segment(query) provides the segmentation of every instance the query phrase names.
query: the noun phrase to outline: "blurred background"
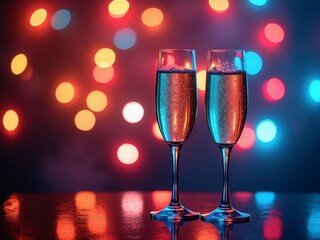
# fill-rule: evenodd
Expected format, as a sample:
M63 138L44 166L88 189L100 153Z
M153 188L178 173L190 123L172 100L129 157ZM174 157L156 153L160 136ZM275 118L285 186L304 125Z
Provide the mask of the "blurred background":
M196 49L198 85L198 117L191 136L182 149L180 165L180 190L185 191L221 191L222 167L220 153L209 133L204 115L204 96L206 53L208 49L221 48L245 49L249 94L249 110L246 125L238 144L233 149L230 166L230 191L256 191L309 192L320 191L319 179L320 155L318 148L320 132L320 19L317 0L303 1L249 0L239 1L216 0L204 1L179 0L173 1L127 1L123 0L105 1L81 1L61 0L29 1L7 0L1 2L0 27L1 37L0 50L0 189L1 193L12 192L68 191L91 190L99 191L114 190L138 190L171 189L171 158L169 148L160 135L156 122L154 106L155 80L155 64L158 48L191 48Z

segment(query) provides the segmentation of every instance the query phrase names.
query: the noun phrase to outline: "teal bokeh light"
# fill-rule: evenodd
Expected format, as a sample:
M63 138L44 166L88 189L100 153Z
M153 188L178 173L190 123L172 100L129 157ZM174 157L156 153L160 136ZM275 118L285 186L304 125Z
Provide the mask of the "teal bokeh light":
M311 212L308 218L307 223L308 234L311 240L312 239L320 239L320 207L316 207L311 209Z
M134 30L130 28L122 28L115 33L113 41L117 48L125 50L130 48L134 46L136 42L137 38L136 34Z
M256 192L255 195L255 199L258 207L263 208L268 208L273 206L276 196L275 192L267 191L263 192Z
M56 30L61 30L68 26L68 23L69 25L71 19L71 15L69 11L65 9L62 9L54 13L53 17L52 15L51 24L52 28Z
M313 80L310 85L309 88L309 93L311 98L316 102L320 102L320 80Z
M272 120L268 119L264 119L266 120L261 121L257 127L256 132L256 134L259 140L266 143L269 142L271 142L276 136L277 132L277 128L275 124Z
M259 54L253 51L247 51L245 57L246 65L246 69L248 74L254 75L260 72L261 69L263 64L262 59Z
M266 4L267 2L267 0L249 0L249 2L257 6L262 6Z

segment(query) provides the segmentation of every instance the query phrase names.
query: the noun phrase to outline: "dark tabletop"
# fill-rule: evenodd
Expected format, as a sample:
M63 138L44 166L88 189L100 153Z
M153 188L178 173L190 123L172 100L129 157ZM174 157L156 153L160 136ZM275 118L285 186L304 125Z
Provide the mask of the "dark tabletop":
M2 204L0 212L0 239L19 239L23 240L52 239L109 239L113 240L132 239L178 239L185 240L248 239L320 239L320 194L316 193L303 194L264 192L236 192L231 194L231 202L235 208L251 214L251 221L246 223L226 225L209 223L198 220L176 223L151 220L148 213L152 210L157 210L167 205L170 199L170 192L166 191L142 192L137 191L115 192L84 192L73 193L52 193L48 194L38 193L30 193L26 194L20 193L13 194ZM192 210L204 213L212 210L217 207L220 199L220 194L206 193L183 193L179 194L182 204Z

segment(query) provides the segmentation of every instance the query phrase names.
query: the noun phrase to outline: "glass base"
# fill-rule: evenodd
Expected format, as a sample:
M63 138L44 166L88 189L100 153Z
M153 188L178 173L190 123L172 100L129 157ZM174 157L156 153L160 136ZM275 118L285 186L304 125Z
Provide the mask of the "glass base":
M150 212L150 216L152 219L163 220L171 220L178 221L191 220L195 220L200 218L200 213L196 212L194 212L180 205L174 206L170 205L165 208L159 211L152 211Z
M201 215L201 220L208 222L219 222L238 223L249 222L251 217L250 214L241 212L231 207L229 208L218 208L211 212L204 214Z

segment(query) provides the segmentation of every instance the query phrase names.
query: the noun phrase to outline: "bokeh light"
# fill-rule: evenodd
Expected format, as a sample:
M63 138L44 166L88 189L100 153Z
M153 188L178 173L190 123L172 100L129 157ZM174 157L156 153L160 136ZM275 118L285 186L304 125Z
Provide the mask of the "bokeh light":
M27 58L25 54L20 53L13 58L11 62L11 70L13 74L18 75L25 71L25 70L27 66L28 62Z
M231 232L228 230L223 230L225 231L224 233L221 233L221 232L215 224L210 224L210 227L206 228L199 228L199 229L193 237L192 239L197 240L222 240L230 238L228 237L229 235L225 233L225 232ZM225 227L228 228L228 226L226 223Z
M124 143L118 148L117 152L117 156L121 163L129 165L134 163L138 160L139 154L139 152L136 146L133 145L128 143Z
M153 123L152 128L152 132L155 138L160 139L158 140L163 140L163 136L162 135L158 124L157 121Z
M95 115L90 111L85 109L81 110L76 114L76 115L74 120L75 124L78 129L83 131L87 131L91 130L94 126L96 121Z
M107 97L103 92L96 90L91 92L90 92L87 97L86 100L87 105L89 109L95 112L100 112L104 110L106 108L107 104Z
M197 86L199 90L204 91L205 91L206 85L206 70L201 70L197 72Z
M96 81L100 83L106 83L110 81L111 81L114 76L114 70L113 66L110 66L106 68L98 67L100 66L96 65L93 71L93 76Z
M264 96L267 100L272 102L277 101L283 98L285 94L286 90L284 83L278 78L271 78L263 84L263 89L262 91Z
M19 124L19 117L16 111L12 109L6 111L3 117L3 124L4 128L8 131L12 131L16 130Z
M42 9L37 9L37 10L33 12L30 18L30 22L31 26L35 27L39 26L44 23L47 17L47 13L46 9L40 8Z
M249 203L253 196L253 193L252 192L248 192L238 191L233 193L235 200L236 201L240 203Z
M320 102L320 80L314 80L310 83L309 88L309 93L311 98L316 102Z
M229 7L229 1L227 0L209 0L209 5L213 11L214 10L216 12L221 13L225 12Z
M96 64L97 65L102 68L107 68L113 65L115 61L116 57L116 55L114 51L112 49L108 48L102 48L98 50L95 55L94 60Z
M33 75L33 70L31 66L27 65L26 69L22 72L20 76L22 80L27 81L31 79Z
M245 126L236 148L246 165L244 150L260 153L267 151L287 141L291 134L289 129L294 129L314 143L315 134L310 133L311 125L304 122L317 121L320 99L320 76L317 76L316 61L310 58L306 61L299 61L300 54L290 54L307 52L309 57L316 57L320 46L313 46L319 40L320 32L315 27L316 22L293 16L283 13L286 4L264 0L249 0L236 4L227 0L208 0L198 5L176 3L169 7L163 2L138 2L127 0L110 0L106 2L97 2L87 5L74 2L65 2L65 4L44 2L35 4L20 3L16 6L9 4L4 9L3 20L7 27L2 33L3 42L1 110L0 117L3 133L18 139L2 139L7 144L13 144L12 149L24 148L23 140L27 133L33 132L33 137L56 131L52 128L65 123L71 123L72 130L84 136L84 142L91 138L91 134L103 135L110 142L115 141L119 144L113 150L110 144L105 148L116 156L116 148L122 143L126 142L139 127L146 126L145 131L140 133L134 144L145 141L145 135L151 138L151 152L164 140L152 113L153 102L151 97L154 93L152 75L156 58L153 46L163 42L163 47L195 47L199 53L197 77L197 84L199 93L199 109L203 105L206 77L205 64L205 48L209 45L231 47L238 44L250 47L246 53L246 69L248 74L257 76L249 77L251 95L250 108L255 122ZM296 103L305 101L309 102L304 107L298 120L293 121L287 113L295 110ZM295 155L294 148L283 156L278 153L276 157L284 161ZM43 122L42 131L33 131L32 127L39 128L37 115L50 122ZM99 121L106 117L109 119L108 126L100 133ZM61 74L76 74L79 79L56 79ZM30 158L42 158L43 151L38 153L36 149L30 149ZM282 63L295 67L295 73L283 72ZM211 36L201 43L196 38L209 31ZM59 143L58 135L49 140L53 148ZM129 135L121 139L118 132L125 127ZM124 106L130 101L139 101L135 107ZM4 158L11 155L10 148L4 148ZM101 101L90 91L100 90ZM140 157L147 153L143 148L138 148ZM296 166L288 171L289 176L301 163L296 162ZM202 127L197 128L200 136L207 129ZM310 75L294 82L295 77L305 76L307 71ZM176 60L172 55L168 62L174 64ZM202 121L204 112L200 111L198 120ZM3 170L4 178L12 172ZM55 117L59 117L57 124L52 125ZM239 65L239 58L235 57L234 64ZM16 16L16 22L12 22L9 17ZM81 132L90 130L98 126L89 134ZM113 164L104 166L112 171ZM250 31L240 31L245 27L250 27ZM190 29L196 29L196 34L190 34ZM111 183L104 178L106 188ZM30 181L35 177L31 174L27 174ZM135 180L131 186L142 182ZM20 188L27 188L28 181ZM314 8L308 8L314 16ZM6 112L9 108L13 108L12 113ZM283 182L280 189L289 183ZM126 179L118 183L125 185ZM9 184L8 189L12 188L15 184ZM70 188L76 184L70 182ZM39 111L35 116L32 111ZM216 31L221 33L214 37ZM261 101L265 109L261 109ZM191 183L190 190L195 187ZM283 127L284 122L289 126ZM309 181L314 180L311 175ZM295 8L301 4L295 4ZM94 184L89 182L87 186Z
M269 215L268 215L263 224L263 235L264 239L267 239L280 240L282 235L282 221L278 213L274 210L273 209Z
M55 94L57 100L62 103L67 103L71 101L74 97L75 93L75 90L73 86L70 82L63 82L59 84L56 89Z
M96 202L96 196L95 192L89 191L80 191L76 193L74 199L75 197L75 205L78 211L79 210L90 210L94 209Z
M107 223L107 216L106 211L103 207L99 206L97 206L89 212L88 217L87 223L88 229L92 234L97 235L102 235L106 233L108 221ZM98 239L103 239L99 237Z
M121 210L123 218L123 225L127 227L126 228L132 230L129 232L133 233L140 228L141 225L144 224L142 216L142 213L144 213L144 201L141 192L133 191L127 191L122 194L121 205Z
M143 24L149 27L155 27L161 24L164 18L164 16L161 10L157 8L149 8L145 10L144 10L141 16L141 21L142 19Z
M6 218L7 218L11 221L14 222L18 220L20 212L20 202L18 197L16 194L12 194L6 201L3 205L3 210L5 214Z
M282 27L278 24L274 23L271 23L267 24L264 30L265 35L268 40L274 43L278 43L282 41L283 41L284 37L284 31Z
M123 117L127 122L131 123L135 123L140 122L144 115L144 109L140 103L132 101L132 102L127 103L123 108L122 113Z
M267 191L263 192L256 192L255 194L255 198L257 205L260 209L267 209L272 207L274 203L276 196L275 192Z
M65 9L62 9L54 13L51 19L51 25L53 29L57 30L61 30L65 28L69 25L71 19L71 15L69 11Z
M137 38L136 34L134 30L130 28L122 28L115 33L113 40L117 48L124 50L128 49L134 46L136 42Z
M248 1L257 6L262 6L266 4L267 2L267 0L250 0Z
M262 59L259 54L253 51L247 51L245 57L246 65L246 69L248 74L254 75L258 73L259 73L262 68L263 63Z
M275 124L272 120L268 119L265 119L258 124L256 131L257 136L260 141L267 143L267 142L271 142L276 136L277 132L277 128Z
M155 206L152 208L156 209L160 209L167 206L170 201L171 197L171 191L165 190L158 190L156 191L152 191L151 195L153 204Z
M75 237L76 232L75 229L75 225L73 220L71 216L67 215L62 215L62 214L58 216L56 227L56 232L58 239L69 239L67 240L74 239Z
M120 18L124 16L125 16L128 11L130 7L130 5L128 1L124 0L114 0L110 2L108 6L109 15L114 18Z
M239 53L236 54L240 56L235 56L234 59L234 64L235 68L239 69L243 69L242 57L242 53L237 52Z
M252 148L255 142L256 136L254 131L250 126L246 125L244 128L240 138L238 141L236 146L237 146L242 149L248 149Z
M310 212L308 217L307 224L308 235L310 239L320 239L320 208L318 205L317 207L311 206L310 208Z

